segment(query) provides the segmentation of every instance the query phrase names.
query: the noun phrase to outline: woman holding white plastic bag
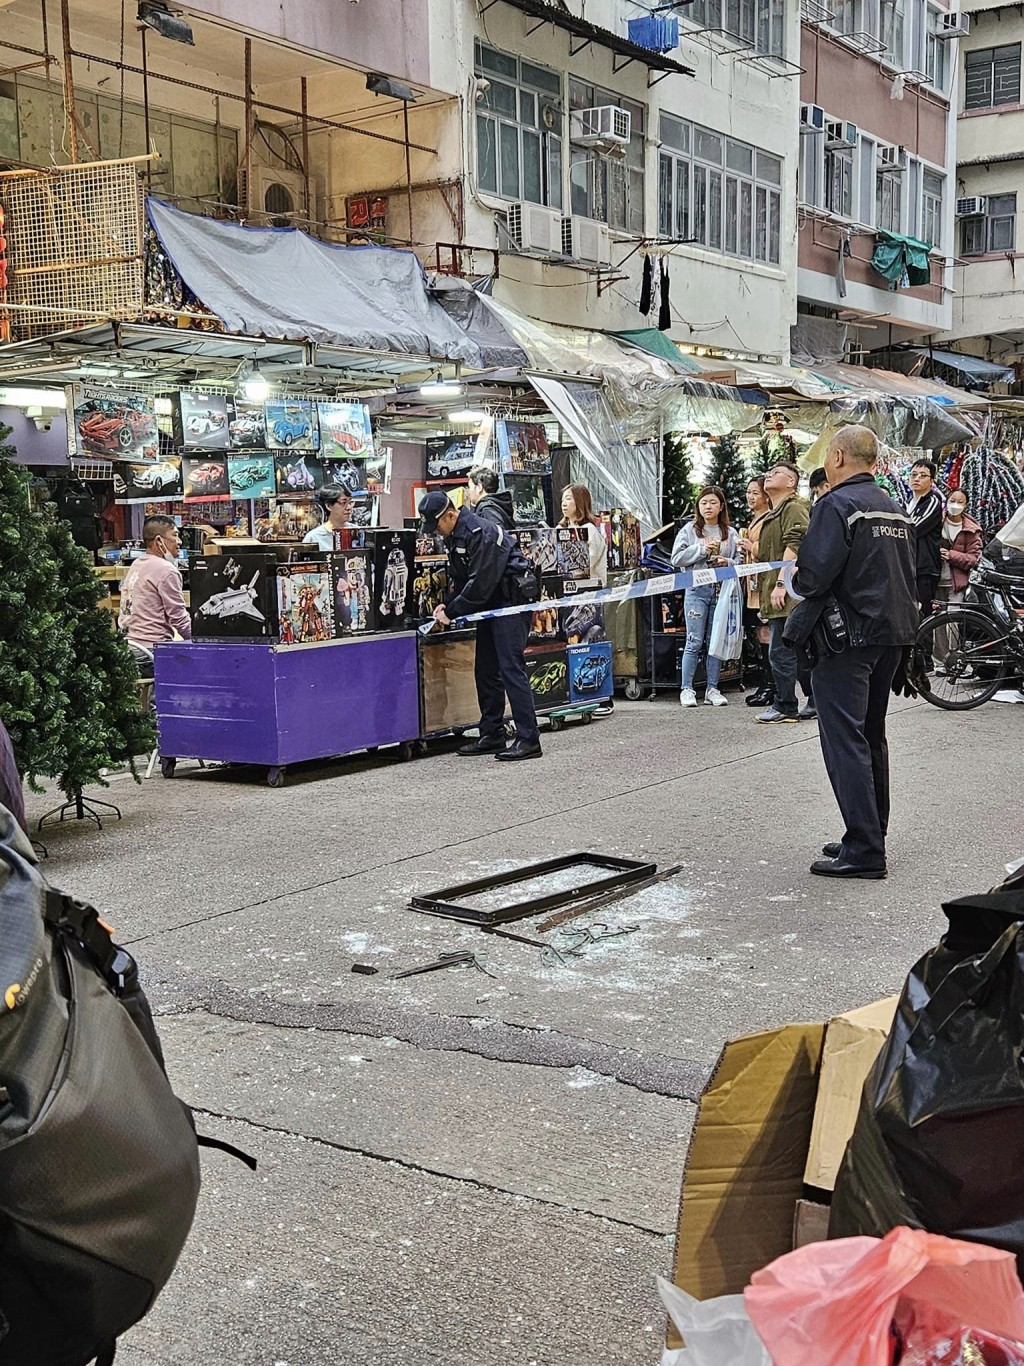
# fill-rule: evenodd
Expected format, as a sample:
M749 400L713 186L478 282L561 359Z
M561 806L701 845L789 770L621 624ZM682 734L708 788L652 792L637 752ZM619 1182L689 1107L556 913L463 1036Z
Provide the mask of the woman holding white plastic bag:
M735 530L730 525L725 493L720 487L707 486L698 495L696 516L679 530L673 545L671 560L677 570L715 568L738 562L741 554ZM693 682L710 634L720 587L717 582L692 586L684 592L684 613L686 625L686 642L682 664L680 704L687 709L698 705ZM707 687L705 701L712 706L727 706L727 700L718 687L721 659L709 652L706 656Z

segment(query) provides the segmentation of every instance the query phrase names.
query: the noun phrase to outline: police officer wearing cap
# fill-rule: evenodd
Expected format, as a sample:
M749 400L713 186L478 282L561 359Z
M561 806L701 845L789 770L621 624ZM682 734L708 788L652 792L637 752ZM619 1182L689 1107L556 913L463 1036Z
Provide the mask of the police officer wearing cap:
M349 527L353 509L353 500L349 490L341 486L327 486L318 493L316 500L326 514L325 520L317 527L308 532L303 539L303 544L317 546L321 551L328 552L335 550L335 532Z
M447 626L454 618L531 600L529 581L533 572L512 535L496 525L480 518L467 508L456 509L442 491L429 492L418 505L424 533L439 533L445 538L454 595L433 613L440 623ZM457 749L460 755L493 754L498 760L519 760L542 756L532 690L526 672L524 652L530 624L529 612L476 622L475 678L481 714L479 739ZM506 748L504 722L506 695L515 724L516 740Z
M812 678L824 763L846 827L842 840L823 847L823 857L811 864L811 873L827 877L879 879L887 876L885 843L889 816L889 775L886 717L891 691L906 688L905 657L918 629L915 534L912 520L874 481L879 446L873 431L853 424L833 435L824 462L830 489L819 500L799 550L793 588L803 599L791 612L784 638L798 650L811 645L814 662Z

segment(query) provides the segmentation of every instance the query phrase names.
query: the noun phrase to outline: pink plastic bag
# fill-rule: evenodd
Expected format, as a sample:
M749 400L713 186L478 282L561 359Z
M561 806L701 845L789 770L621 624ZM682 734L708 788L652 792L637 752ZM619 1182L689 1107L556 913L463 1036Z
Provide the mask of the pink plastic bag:
M860 1237L810 1244L780 1258L754 1275L743 1297L750 1319L778 1366L891 1366L893 1354L892 1324L899 1299L940 1308L949 1323L966 1325L1011 1339L1024 1339L1024 1298L1012 1253L901 1227L893 1230L883 1239Z
M953 1324L942 1310L916 1302L901 1300L896 1312L896 1326L901 1346L898 1366L1024 1366L1024 1344L974 1328Z

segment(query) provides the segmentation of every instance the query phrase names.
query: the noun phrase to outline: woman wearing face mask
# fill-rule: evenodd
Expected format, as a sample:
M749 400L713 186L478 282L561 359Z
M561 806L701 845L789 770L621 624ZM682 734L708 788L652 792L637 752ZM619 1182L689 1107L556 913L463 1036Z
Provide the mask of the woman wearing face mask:
M980 524L966 513L967 502L965 494L956 489L947 498L941 533L940 549L941 571L935 597L942 606L963 601L971 570L979 563L982 551L982 530ZM933 645L936 674L945 674L945 662L950 649L949 630L943 626L934 632Z
M774 686L768 656L767 629L760 620L760 576L752 576L746 579L744 614L744 625L747 631L758 644L760 663L759 685L756 691L744 699L747 705L753 707L769 707L774 700ZM746 492L747 506L751 513L750 525L737 541L745 563L756 563L758 559L758 546L761 524L772 508L764 489L764 478L757 475L749 481Z
M708 486L700 491L695 518L681 528L674 542L671 558L676 569L711 568L737 562L741 555L735 530L730 526L725 494L721 488ZM684 707L696 707L698 703L694 688L695 675L709 635L718 593L718 583L687 588L684 595L684 611L686 626L686 641L683 658L680 703ZM727 705L727 700L718 688L721 661L709 653L706 657L707 688L705 702L717 707Z

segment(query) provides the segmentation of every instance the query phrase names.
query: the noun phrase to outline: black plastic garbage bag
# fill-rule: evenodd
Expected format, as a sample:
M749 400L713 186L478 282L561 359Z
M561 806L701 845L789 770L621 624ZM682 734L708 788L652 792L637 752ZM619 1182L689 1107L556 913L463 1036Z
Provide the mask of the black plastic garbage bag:
M938 946L924 955L906 980L891 1033L866 1083L855 1128L839 1173L831 1209L829 1236L882 1235L901 1224L1013 1251L1024 1280L1024 873L1019 872L993 891L944 904L950 928Z

